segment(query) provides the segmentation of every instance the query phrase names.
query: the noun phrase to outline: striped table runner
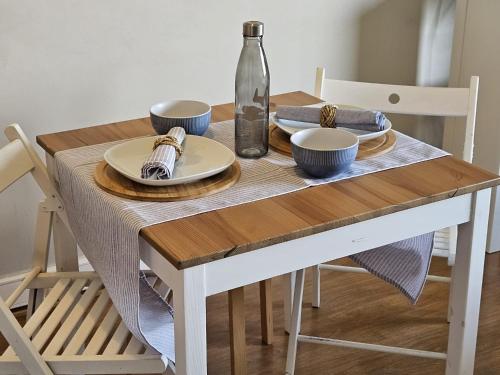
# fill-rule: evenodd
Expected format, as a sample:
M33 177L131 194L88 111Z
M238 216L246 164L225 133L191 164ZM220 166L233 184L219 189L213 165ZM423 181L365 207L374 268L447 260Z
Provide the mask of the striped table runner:
M336 177L322 180L310 179L299 170L291 158L272 151L266 157L259 159L239 159L242 171L240 181L230 189L214 195L193 200L166 203L133 201L116 197L101 190L94 182L93 175L97 163L101 161L106 150L122 141L89 146L58 152L55 158L61 193L70 222L80 247L94 268L100 275L114 303L131 332L140 340L175 361L173 334L173 311L149 286L139 271L139 248L145 244L139 237L140 229L147 226L188 216L284 194L311 186L353 177L449 155L443 151L397 132L397 144L393 151L374 159L356 161L348 171ZM353 259L381 278L397 286L413 303L418 298L427 274L432 244L432 233L378 249L357 254ZM234 124L232 120L211 125L206 135L234 149Z

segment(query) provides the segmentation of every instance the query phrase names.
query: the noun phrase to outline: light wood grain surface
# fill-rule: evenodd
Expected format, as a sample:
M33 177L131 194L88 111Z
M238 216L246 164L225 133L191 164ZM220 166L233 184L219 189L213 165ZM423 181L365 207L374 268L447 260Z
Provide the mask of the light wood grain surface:
M147 227L141 231L141 235L179 270L261 248L269 245L294 239L376 217L490 187L500 184L500 177L452 157L444 157L433 160L307 189L292 193ZM61 150L133 137L152 134L149 119L141 119L40 136L36 140L46 151L52 154ZM319 102L317 98L301 92L295 92L271 97L274 104L307 105ZM233 119L233 104L213 106L213 122Z
M227 169L223 172L216 175L201 180L186 184L159 187L140 184L126 178L115 170L104 161L101 161L97 166L94 175L94 179L98 186L112 194L129 199L144 201L157 201L161 202L189 200L209 196L230 188L238 181L241 173L241 169L238 161L236 161Z

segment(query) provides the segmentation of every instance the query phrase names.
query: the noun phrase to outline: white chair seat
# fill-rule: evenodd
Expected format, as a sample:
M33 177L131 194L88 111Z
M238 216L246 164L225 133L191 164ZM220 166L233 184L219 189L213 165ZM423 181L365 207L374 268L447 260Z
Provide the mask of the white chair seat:
M168 365L168 360L164 361L159 353L146 347L132 336L121 319L96 273L92 272L72 273L76 278L68 278L69 273L41 273L30 282L30 287L45 288L45 298L25 324L23 330L54 373L69 374L87 374L102 373L106 368L113 373L163 373ZM0 357L0 374L27 373L26 369L10 346Z

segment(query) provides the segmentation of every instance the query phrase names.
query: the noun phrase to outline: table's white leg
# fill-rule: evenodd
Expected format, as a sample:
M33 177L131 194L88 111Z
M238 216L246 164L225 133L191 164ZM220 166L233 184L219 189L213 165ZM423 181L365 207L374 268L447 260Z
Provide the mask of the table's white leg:
M451 301L452 305L450 329L448 343L448 353L446 375L460 375L473 374L481 293L488 223L491 189L485 189L474 194L472 200L471 221L460 225L458 231L458 242L455 266L452 283L452 296Z
M285 332L289 333L291 326L291 315L292 311L293 297L295 286L296 272L292 272L285 275L283 280L284 284L284 291L283 289L284 297L284 324Z
M179 283L173 292L175 336L176 375L207 375L207 352L206 329L206 291L205 268L203 265L183 270Z
M296 356L298 340L298 336L300 331L301 321L301 316L303 296L305 270L303 269L296 272L295 288L294 292L293 307L292 319L288 345L286 365L286 375L293 375L295 368Z

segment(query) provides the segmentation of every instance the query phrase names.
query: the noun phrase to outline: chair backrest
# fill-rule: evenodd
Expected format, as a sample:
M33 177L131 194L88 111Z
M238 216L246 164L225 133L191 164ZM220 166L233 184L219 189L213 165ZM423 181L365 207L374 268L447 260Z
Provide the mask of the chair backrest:
M5 133L10 142L0 149L0 193L27 173L31 174L37 184L45 195L45 200L39 204L37 218L34 242L33 265L41 267L42 271L46 271L48 250L50 242L50 230L52 223L52 213L56 211L59 218L68 226L68 220L63 208L59 194L52 181L44 164L23 131L20 126L16 124L12 124L5 128Z
M461 156L464 161L472 162L477 101L479 81L479 77L475 76L471 77L470 88L419 87L415 86L394 85L326 79L324 68L317 68L314 95L322 99L337 104L348 104L389 113L419 115L466 117L466 128L463 151Z
M59 198L59 195L52 182L45 166L29 140L18 124L11 124L6 127L4 132L7 138L10 142L0 150L0 193L27 173L30 172L46 197Z
M34 168L34 165L25 148L20 140L16 139L0 149L0 193L9 186Z

